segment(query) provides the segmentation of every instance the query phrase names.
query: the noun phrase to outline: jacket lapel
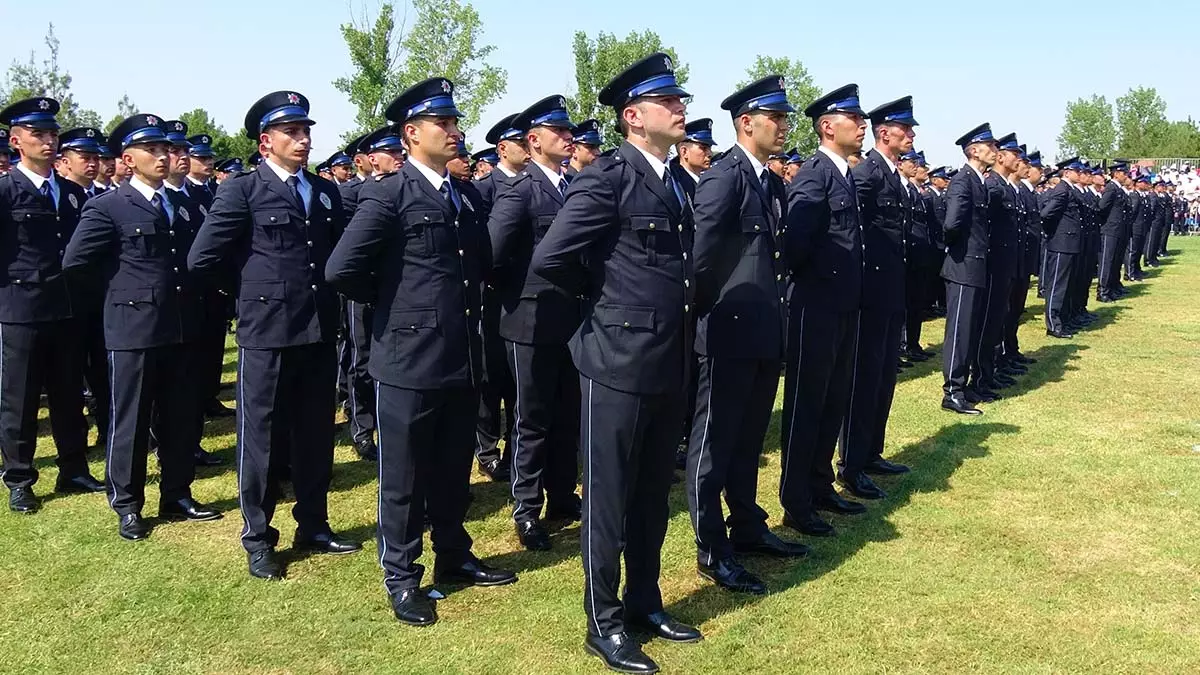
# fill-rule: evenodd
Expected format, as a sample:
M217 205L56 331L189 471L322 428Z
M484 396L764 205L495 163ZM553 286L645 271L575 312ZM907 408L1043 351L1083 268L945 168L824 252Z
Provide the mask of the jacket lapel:
M526 170L532 178L550 198L560 205L563 205L563 196L556 186L552 184L545 172L539 166L533 166L534 162L531 161Z
M439 205L449 222L453 222L455 215L453 207L443 196L439 190L434 188L431 183L420 170L411 162L406 162L401 169L402 174L410 182L415 182L427 197Z
M755 175L752 163L743 148L739 145L735 145L732 151L737 158L745 178L759 199L765 211L773 214L773 210L770 207L770 195L764 189L761 182L761 176Z
M661 175L657 175L643 156L641 151L625 140L619 148L620 155L627 163L642 175L643 181L655 195L668 209L674 218L678 218L681 214L681 204L678 196L672 193L664 182Z
M118 189L118 193L128 202L154 216L157 220L162 218L162 214L157 210L153 206L141 193L128 182L124 182Z
M285 200L293 213L300 216L302 220L306 217L292 192L284 182L274 172L266 163L265 159L256 170L260 180L266 184L267 188Z

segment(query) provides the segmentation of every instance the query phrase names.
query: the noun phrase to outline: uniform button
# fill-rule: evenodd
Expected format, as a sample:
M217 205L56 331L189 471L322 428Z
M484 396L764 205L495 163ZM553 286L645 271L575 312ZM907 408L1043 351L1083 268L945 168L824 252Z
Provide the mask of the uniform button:
M470 316L471 312L470 313L470 309L466 309L465 312L466 316Z
M684 260L687 260L688 258L688 254L687 252L683 252L682 256Z
M56 216L55 220L57 221L61 221L61 217L60 216Z
M173 230L169 230L169 235L173 237L174 235L175 237L175 231Z
M135 305L135 303L134 301L130 301L128 304L131 306Z
M313 284L315 285L310 286L313 291L317 291L318 289L317 285Z
M779 300L781 303L785 302L785 298L781 296L779 299Z
M680 225L678 227L678 231L682 232L684 228L682 227L684 226Z
M274 216L270 216L269 219L270 222L276 222L276 217Z
M60 232L58 233L56 233L56 237L60 239L62 238L62 233Z
M690 281L686 279L685 278L684 283L685 288L690 287Z
M734 314L733 317L736 321L737 320L739 319L739 315Z
M469 280L465 279L464 280L464 286L469 286Z
M686 305L685 303L684 309L685 313L686 313L690 311L690 305Z
M179 268L177 267L173 267L173 271L176 273L179 273Z
M879 271L879 266L875 266L874 270Z
M180 286L176 286L176 290L177 292L181 292L182 291L182 287Z
M623 327L628 328L631 326L629 322L627 321L623 323Z
M780 257L780 252L776 251L774 254L774 258L777 259L781 258Z
M312 247L313 246L313 242L310 240L306 242L306 243L308 247Z
M465 255L464 254L464 250L459 248L458 253L461 256Z
M416 328L415 323L414 325L410 325L410 329L412 330L416 330Z
M428 222L430 220L429 216L424 216L424 221Z
M332 221L332 217L327 217L326 220L327 222L331 222Z
M315 263L311 262L309 264L310 269L315 269L316 266Z
M176 249L172 248L170 252L173 254L176 254Z
M135 228L135 233L137 234L141 234L142 232L143 231L139 228Z
M760 231L760 229L761 229L759 225L755 225L754 228L755 231Z
M310 221L306 219L304 223L306 227L307 226L310 224Z
M265 301L266 300L265 296L260 296L259 300L261 301Z
M783 275L779 274L777 276L777 281L781 281L782 280L782 276Z

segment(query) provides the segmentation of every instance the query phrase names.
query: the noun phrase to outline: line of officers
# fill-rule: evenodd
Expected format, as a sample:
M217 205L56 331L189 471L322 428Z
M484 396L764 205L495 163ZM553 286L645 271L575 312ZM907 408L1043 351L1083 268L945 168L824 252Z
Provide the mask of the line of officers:
M724 99L737 142L714 163L712 120L686 121L686 97L669 56L656 52L631 65L600 90L599 103L616 111L620 147L601 154L595 122L573 124L561 95L551 95L494 125L472 175L450 81L435 77L408 88L386 108L389 123L324 162L334 181L306 170L311 143L309 101L296 91L273 91L251 106L243 123L264 161L245 173L230 166L207 204L193 181L171 190L178 154L203 143L154 115L136 114L116 127L103 144L132 174L115 188L91 193L52 170L60 146L53 99L28 99L0 112L22 161L0 181L2 376L0 435L12 510L34 511L32 458L38 393L47 390L63 488L105 489L125 539L143 539L151 532L143 510L147 447L155 436L162 473L159 516L200 521L221 515L190 497L205 391L203 338L228 319L228 306L205 313L206 298L233 298L237 317L237 479L249 574L275 580L285 574L272 521L285 472L294 486L295 548L329 554L354 553L361 545L331 531L327 511L339 369L358 453L378 462L378 556L395 617L422 627L437 621L436 601L421 589L423 532L431 529L435 583L498 586L518 578L475 557L465 524L474 455L493 477L509 473L517 538L530 551L552 547L551 523L580 520L587 650L621 672L656 672L657 666L628 631L692 643L702 634L664 611L658 579L679 435L686 428L685 484L700 574L730 592L765 594L767 585L741 563L751 556L803 558L810 548L771 533L757 496L758 466L782 371L784 395L780 489L784 525L808 537L837 535L820 513L861 514L867 509L833 488L867 500L886 497L871 477L910 471L881 457L901 353L920 361L919 318L938 299L938 275L945 280L947 376L987 389L980 344L1018 364L1006 332L988 324L991 293L1009 310L1009 228L1029 232L1028 213L1039 212L1050 241L1072 211L1055 201L1080 175L1069 166L1041 207L1018 206L1016 184L1040 163L983 125L959 139L968 163L956 173L936 169L923 192L911 96L864 111L855 84L833 90L803 110L821 145L785 182L769 165L783 150L791 113L782 76L763 77ZM92 480L71 433L83 428L78 370L77 288L101 295L109 410L106 481ZM958 390L947 391L951 408L974 409ZM869 120L875 148L861 155Z

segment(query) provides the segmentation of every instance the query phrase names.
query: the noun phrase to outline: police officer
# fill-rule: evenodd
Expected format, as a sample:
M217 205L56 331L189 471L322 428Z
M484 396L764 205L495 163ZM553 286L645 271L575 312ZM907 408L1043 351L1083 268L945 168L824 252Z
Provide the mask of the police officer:
M930 278L936 275L934 266L938 252L932 236L931 221L933 217L921 187L928 174L923 153L911 151L901 157L900 169L903 176L909 205L909 230L906 237L905 320L903 337L902 363L927 361L933 354L920 348L920 340L922 324L933 301Z
M340 186L350 180L353 175L354 164L352 159L342 150L337 150L326 160L326 164L331 175L334 183Z
M947 251L940 275L946 282L947 313L943 349L944 394L942 408L961 414L974 415L982 414L968 398L967 383L979 348L981 321L986 295L989 230L988 215L989 194L984 183L983 172L995 163L997 152L996 142L988 123L983 123L957 139L956 144L961 147L968 162L952 178L946 194L947 208L943 228Z
M1027 366L1037 362L1033 358L1026 356L1019 350L1018 329L1022 322L1031 281L1031 276L1038 269L1042 230L1036 187L1043 177L1042 165L1040 152L1022 153L1018 172L1020 179L1016 187L1018 200L1023 217L1020 227L1018 250L1017 275L1013 281L1008 300L1008 311L1005 320L1001 363L1003 368L1018 373L1027 372Z
M195 475L193 453L199 441L195 346L201 318L201 296L186 269L186 254L200 220L193 201L180 198L164 187L170 164L167 125L154 115L138 114L123 120L110 134L109 143L133 172L129 182L89 203L67 247L63 263L65 270L101 268L105 275L104 323L113 401L110 433L107 439L107 478L110 505L119 516L118 534L128 540L146 539L151 527L141 514L145 499L147 448L152 421L155 426L161 472L159 518L202 521L220 518L220 513L193 500L190 487Z
M6 175L12 166L11 157L12 151L9 143L8 130L0 128L0 176Z
M909 196L897 167L900 157L912 150L915 122L911 95L879 106L868 113L874 137L874 147L852 171L860 205L863 230L863 280L861 310L858 317L856 345L849 405L841 433L837 483L851 494L864 499L879 499L886 495L867 474L897 474L909 471L908 467L882 459L886 427L895 388L902 331L904 327L907 226L905 211L910 208ZM836 512L852 514L865 512L865 506L841 498L833 491L827 465L814 466L813 479L817 490L824 490L830 507Z
M784 168L783 179L786 185L791 183L803 162L803 158L795 147L787 151L788 158Z
M285 573L274 552L279 532L270 525L279 494L273 469L286 463L280 453L288 453L296 502L293 512L298 525L293 548L336 554L358 551L360 544L335 536L328 525L327 497L333 460L333 387L336 371L334 348L337 313L337 294L323 279L324 262L343 227L343 212L336 186L304 170L311 144L308 99L290 90L266 94L249 109L244 124L247 136L256 140L269 157L254 171L231 178L219 191L188 255L188 268L198 273L215 274L231 262L238 276L238 457L239 500L245 525L241 536L252 576L279 580Z
M541 521L543 503L547 503L547 518L571 521L580 518L579 501L575 493L580 404L579 378L566 343L579 326L580 308L577 296L529 272L529 263L535 246L539 243L564 202L568 181L560 170L562 161L571 157L572 143L571 123L562 96L554 95L540 100L515 117L511 124L522 132L531 161L494 200L488 225L493 255L494 287L500 303L499 335L505 340L509 368L516 386L512 463L513 518L519 540L528 550L549 550L551 541Z
M244 166L240 158L232 158L216 163L214 170L215 178L218 186L228 179L244 173Z
M338 359L336 406L349 419L352 415L349 387L350 372L353 366L353 352L350 340L349 315L349 304L345 298L339 298L338 338L336 347ZM354 175L338 185L344 211L347 215L347 223L354 213L358 193L362 186L371 176L373 172L365 142L370 133L353 138L341 153L352 159Z
M254 151L247 159L246 163L250 168L251 171L259 166L263 162L264 158L260 151Z
M83 189L89 199L96 193L93 184L98 173L99 155L99 146L96 139L103 136L98 129L87 127L80 127L63 132L59 138L59 145L61 176L75 183Z
M1149 180L1146 174L1140 174L1135 183L1135 191L1130 194L1132 206L1130 235L1125 266L1125 279L1131 281L1140 281L1145 278L1140 264L1147 236L1153 216L1153 198L1149 190Z
M531 271L570 291L589 295L582 325L569 345L580 376L582 399L581 440L584 475L584 499L581 543L584 573L584 607L588 626L585 647L612 669L627 672L656 672L657 665L625 631L627 625L642 625L658 638L687 643L701 639L700 632L665 613L658 583L674 456L686 405L685 385L692 347L691 319L693 288L690 257L690 206L666 165L669 148L685 138L685 92L675 81L673 64L667 54L654 53L633 64L610 81L598 94L599 104L615 108L618 131L626 138L611 158L600 159L575 179L566 202L532 257ZM623 597L619 593L622 549L628 574Z
M711 166L712 148L715 143L712 133L712 120L707 117L687 122L685 140L676 145L677 155L670 162L674 177L689 199L693 199L700 176Z
M1046 323L1047 335L1065 340L1073 336L1067 324L1069 306L1068 301L1069 285L1077 257L1081 250L1082 222L1086 206L1079 186L1082 178L1083 165L1076 156L1059 164L1063 180L1047 193L1040 210L1044 230L1047 236L1046 246L1047 254L1046 268L1049 276L1047 280Z
M788 332L781 439L782 463L779 494L785 512L783 524L810 536L834 536L835 528L816 514L818 509L829 510L841 507L827 498L831 491L827 476L849 398L863 279L863 236L857 191L848 158L860 152L866 131L866 112L860 107L858 85L849 83L820 97L803 111L811 119L820 145L812 157L804 162L789 187L785 245L793 288L789 301Z
M946 286L940 275L945 256L946 247L943 228L946 212L946 193L951 179L949 167L939 166L930 171L928 175L929 184L923 195L927 203L929 237L933 250L928 281L929 286L928 295L932 305L930 313L934 317L944 317L946 308L945 301Z
M93 184L94 192L99 192L117 187L114 181L116 158L108 145L107 138L102 135L96 139L100 147L98 170L96 178Z
M58 146L57 101L42 96L18 101L0 111L0 124L10 125L10 144L21 160L0 182L0 260L4 260L0 292L0 448L11 510L21 513L36 512L40 503L32 488L38 477L34 464L39 399L43 389L47 392L52 435L58 455L59 475L54 489L58 492L101 492L105 487L89 474L85 455L87 426L83 414L79 326L73 318L72 298L61 264L64 248L75 229L87 194L77 185L54 174L53 167Z
M476 207L461 197L463 182L450 178L445 164L457 155L459 112L453 100L453 84L441 77L415 84L395 99L385 110L409 149L409 160L398 173L377 176L363 187L354 219L328 261L325 272L329 281L354 302L375 304L370 371L376 382L380 447L378 535L380 559L396 619L408 625L430 625L438 618L433 604L419 588L424 568L417 561L421 553L424 516L428 512L436 553L434 581L491 586L516 582L515 574L483 564L471 552L471 539L462 524L467 511L472 451L471 431L477 412L482 349L478 332L480 283L490 257L486 230Z
M599 129L599 122L595 119L587 119L575 125L573 131L572 148L572 156L568 167L565 172L567 176L573 178L576 174L592 164L599 156L602 140Z
M1126 213L1127 193L1122 184L1127 177L1127 166L1115 160L1109 167L1110 179L1105 182L1099 205L1100 215L1102 243L1099 254L1099 280L1097 286L1097 302L1111 302L1117 299L1118 293L1119 272L1122 252L1120 244L1126 224Z
M314 169L315 173L322 178L334 182L333 176L326 162L319 162Z
M188 159L187 180L190 194L206 211L212 200L215 189L215 183L213 178L215 162L215 154L212 147L212 137L207 134L197 134L186 138L188 145Z
M686 483L689 511L695 535L699 573L729 591L765 594L765 584L741 565L734 554L758 554L780 557L807 556L809 547L781 540L766 527L767 513L757 504L758 464L779 384L785 341L786 262L781 257L786 224L784 182L764 167L768 156L781 150L789 129L788 114L796 111L788 102L783 77L770 74L729 95L720 105L731 114L737 142L719 164L701 177L696 193L694 255L697 326L695 350L699 355L698 384L687 462ZM692 128L699 138L679 145L711 143L711 119ZM730 512L726 522L721 506L722 494ZM700 157L707 158L711 146L705 145Z
M484 178L493 171L496 165L499 164L499 157L495 147L489 147L478 151L472 155L473 165L473 180L480 180Z

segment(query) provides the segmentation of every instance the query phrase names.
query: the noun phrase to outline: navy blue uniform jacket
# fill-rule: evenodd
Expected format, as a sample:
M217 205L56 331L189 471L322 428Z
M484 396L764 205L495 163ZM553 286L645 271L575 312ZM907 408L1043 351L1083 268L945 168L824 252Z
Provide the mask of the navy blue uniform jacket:
M948 281L972 287L985 288L987 279L987 260L989 241L989 224L988 219L989 197L986 188L970 165L964 165L951 181L946 193L946 213L943 229L948 252L943 263L941 276Z
M784 235L786 257L793 287L790 303L798 307L817 307L836 312L857 311L861 305L863 269L863 238L857 193L853 177L843 174L829 157L819 151L803 163L788 188L787 225Z
M908 196L898 173L887 167L885 159L873 148L858 165L851 170L858 193L863 229L863 276L862 307L901 312L905 307L906 223L905 218Z

